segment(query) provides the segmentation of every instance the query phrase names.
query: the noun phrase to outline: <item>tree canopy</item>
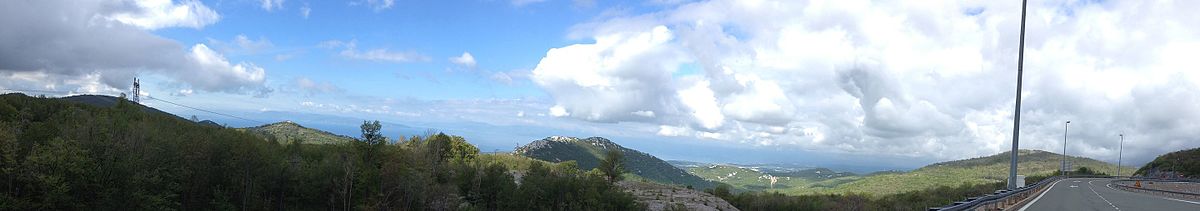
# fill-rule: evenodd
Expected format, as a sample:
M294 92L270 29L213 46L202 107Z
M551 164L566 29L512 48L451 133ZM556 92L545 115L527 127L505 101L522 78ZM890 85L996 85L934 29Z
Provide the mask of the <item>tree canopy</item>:
M461 137L440 133L424 136L411 136L390 144L383 135L378 121L364 122L360 141L333 144L305 144L295 141L266 139L241 131L219 127L209 127L167 114L145 112L137 104L123 100L113 107L100 107L48 98L37 98L16 94L0 95L0 210L325 210L641 210L632 196L607 182L603 176L540 161L508 155L480 155L478 149Z

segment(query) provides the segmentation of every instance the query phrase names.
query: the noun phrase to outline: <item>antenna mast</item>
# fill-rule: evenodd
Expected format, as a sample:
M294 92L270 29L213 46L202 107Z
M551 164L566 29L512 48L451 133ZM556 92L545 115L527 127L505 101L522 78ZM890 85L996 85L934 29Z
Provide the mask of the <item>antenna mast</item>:
M140 98L139 100L140 92L140 82L135 76L132 89L132 98L134 102L140 103Z

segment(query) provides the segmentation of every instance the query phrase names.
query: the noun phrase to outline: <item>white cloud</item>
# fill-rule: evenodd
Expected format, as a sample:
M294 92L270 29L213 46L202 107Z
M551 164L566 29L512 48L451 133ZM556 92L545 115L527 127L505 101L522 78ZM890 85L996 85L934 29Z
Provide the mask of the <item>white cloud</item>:
M943 159L974 157L1006 151L1010 138L1020 4L990 1L956 1L884 2L861 0L835 1L750 1L716 0L697 2L670 1L667 10L638 15L613 16L572 27L571 37L592 38L593 42L550 49L531 74L531 79L555 99L550 114L597 122L641 122L659 126L658 135L732 140L757 145L787 146L854 153L937 157ZM1188 9L1200 6L1195 2L1159 1L1054 1L1030 4L1026 55L1025 98L1022 129L1022 148L1061 150L1061 121L1088 122L1072 125L1072 137L1085 140L1067 148L1106 161L1116 157L1116 130L1142 137L1125 148L1135 163L1148 161L1155 154L1184 147L1199 147L1200 107L1191 106L1200 96L1200 73L1185 70L1194 64L1190 56L1200 54L1200 29L1186 26L1200 25ZM634 114L640 111L654 112L654 119ZM696 71L682 71L680 66L695 66Z
M358 51L354 49L348 49L340 52L341 56L354 59L377 61L396 62L405 62L426 61L430 61L429 57L412 51L402 52L397 52L386 49L373 49L365 51Z
M672 102L660 100L675 96L670 79L670 72L675 69L682 60L675 48L665 44L673 38L672 32L666 27L659 26L648 30L602 36L596 38L596 44L578 44L550 50L547 55L532 71L531 79L556 98L559 105L573 117L594 121L608 122L643 118L633 113L639 111L662 113L671 108Z
M655 134L662 136L667 136L671 137L676 136L689 136L695 132L687 127L679 127L664 125L660 125L657 133Z
M477 64L475 58L468 52L464 52L461 56L449 58L450 62L470 68L475 68Z
M42 76L33 81L16 78L26 82L9 83L16 86L51 88L62 90L81 88L87 90L126 90L137 76L165 76L169 84L202 91L265 95L272 91L264 85L265 72L263 68L247 63L233 64L222 55L202 44L197 44L189 49L179 42L154 35L150 30L166 27L191 27L198 28L216 21L216 14L197 1L184 1L177 4L170 1L68 1L20 1L0 8L0 24L11 30L0 34L0 61L0 75L12 77L30 75ZM38 84L53 85L48 87Z
M170 95L177 96L189 96L193 94L194 92L194 90L190 89L180 89Z
M365 0L363 1L359 1L353 2L350 4L355 5L364 5L372 9L377 12L382 10L391 8L394 5L395 1L393 0Z
M301 16L305 19L308 19L310 15L311 11L311 8L308 3L305 3L304 6L301 7L299 11Z
M322 82L317 82L310 79L306 77L297 77L294 82L295 86L308 95L322 94L331 93L340 93L345 91L341 88L332 83L324 81Z
M563 117L571 115L561 106L554 106L549 109L549 114L554 117Z
M695 118L696 122L702 127L706 129L716 129L724 124L725 116L722 114L712 91L709 87L709 81L701 81L689 88L678 91L679 98L683 105L691 110L691 116Z
M265 70L262 68L250 63L231 64L224 56L215 52L203 44L197 44L193 46L189 55L189 60L195 63L199 70L187 72L182 72L181 80L188 81L192 87L208 91L222 91L234 87L247 88L262 84L265 78ZM264 90L250 90L253 91L266 91Z
M246 54L256 54L270 49L274 47L273 43L265 37L261 37L256 40L249 38L243 34L239 34L233 38L233 40L227 42L210 38L208 43L214 47L225 53Z
M363 51L357 50L357 41L353 40L346 42L335 40L331 40L320 43L319 46L326 48L342 48L338 55L346 58L362 60L388 62L404 63L407 62L421 62L430 61L431 57L412 51L407 51L399 52L384 48L376 48Z
M124 7L133 6L134 10L122 10L109 14L101 14L107 19L112 20L150 30L171 27L183 27L200 28L218 21L220 17L217 13L196 0L183 0L177 4L171 0L142 0L140 1L120 1L105 3L115 5L104 5L107 6L115 6L119 5Z
M278 9L282 9L282 4L286 1L284 0L260 0L261 6L264 10L268 11L272 11Z

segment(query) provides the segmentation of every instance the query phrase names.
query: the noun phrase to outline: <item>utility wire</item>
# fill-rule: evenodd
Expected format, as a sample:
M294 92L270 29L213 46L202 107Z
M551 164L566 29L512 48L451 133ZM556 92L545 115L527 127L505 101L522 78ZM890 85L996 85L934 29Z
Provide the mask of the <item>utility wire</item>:
M266 122L258 121L227 114L217 112L198 108L185 105L165 100L160 98L149 96L145 96L145 98L146 98L163 102L171 104L182 107L189 108L195 110L214 114L233 118L249 121L264 124L266 124Z
M243 120L262 124L266 124L266 122L259 121L227 114L194 107L178 103L155 97L151 96L145 96L145 98L159 101L178 106L195 110L209 113L222 116ZM71 92L62 91L44 90L36 90L18 89L0 88L0 90L11 91L15 92L38 93L44 93L67 94L71 94Z

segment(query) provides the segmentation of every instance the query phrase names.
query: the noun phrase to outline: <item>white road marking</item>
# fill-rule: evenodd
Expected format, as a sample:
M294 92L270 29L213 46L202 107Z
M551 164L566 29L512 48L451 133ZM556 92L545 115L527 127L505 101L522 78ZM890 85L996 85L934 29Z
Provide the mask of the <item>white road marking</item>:
M1068 187L1072 188L1076 188L1079 186L1074 185L1072 185Z
M1194 204L1200 204L1200 202L1188 201L1189 200L1176 199L1172 198L1160 197L1161 198L1169 200L1177 201L1182 202Z
M1057 183L1062 181L1064 180L1058 180L1051 184L1049 188L1048 188L1040 194L1035 198L1020 209L1018 210L1020 211L1024 211L1039 200L1048 192L1050 192Z
M1120 209L1095 191L1093 187L1092 189L1093 182L1096 180L1093 180L1088 182L1089 186L1088 186L1091 191L1107 203L1115 209L1117 210L1121 210Z

